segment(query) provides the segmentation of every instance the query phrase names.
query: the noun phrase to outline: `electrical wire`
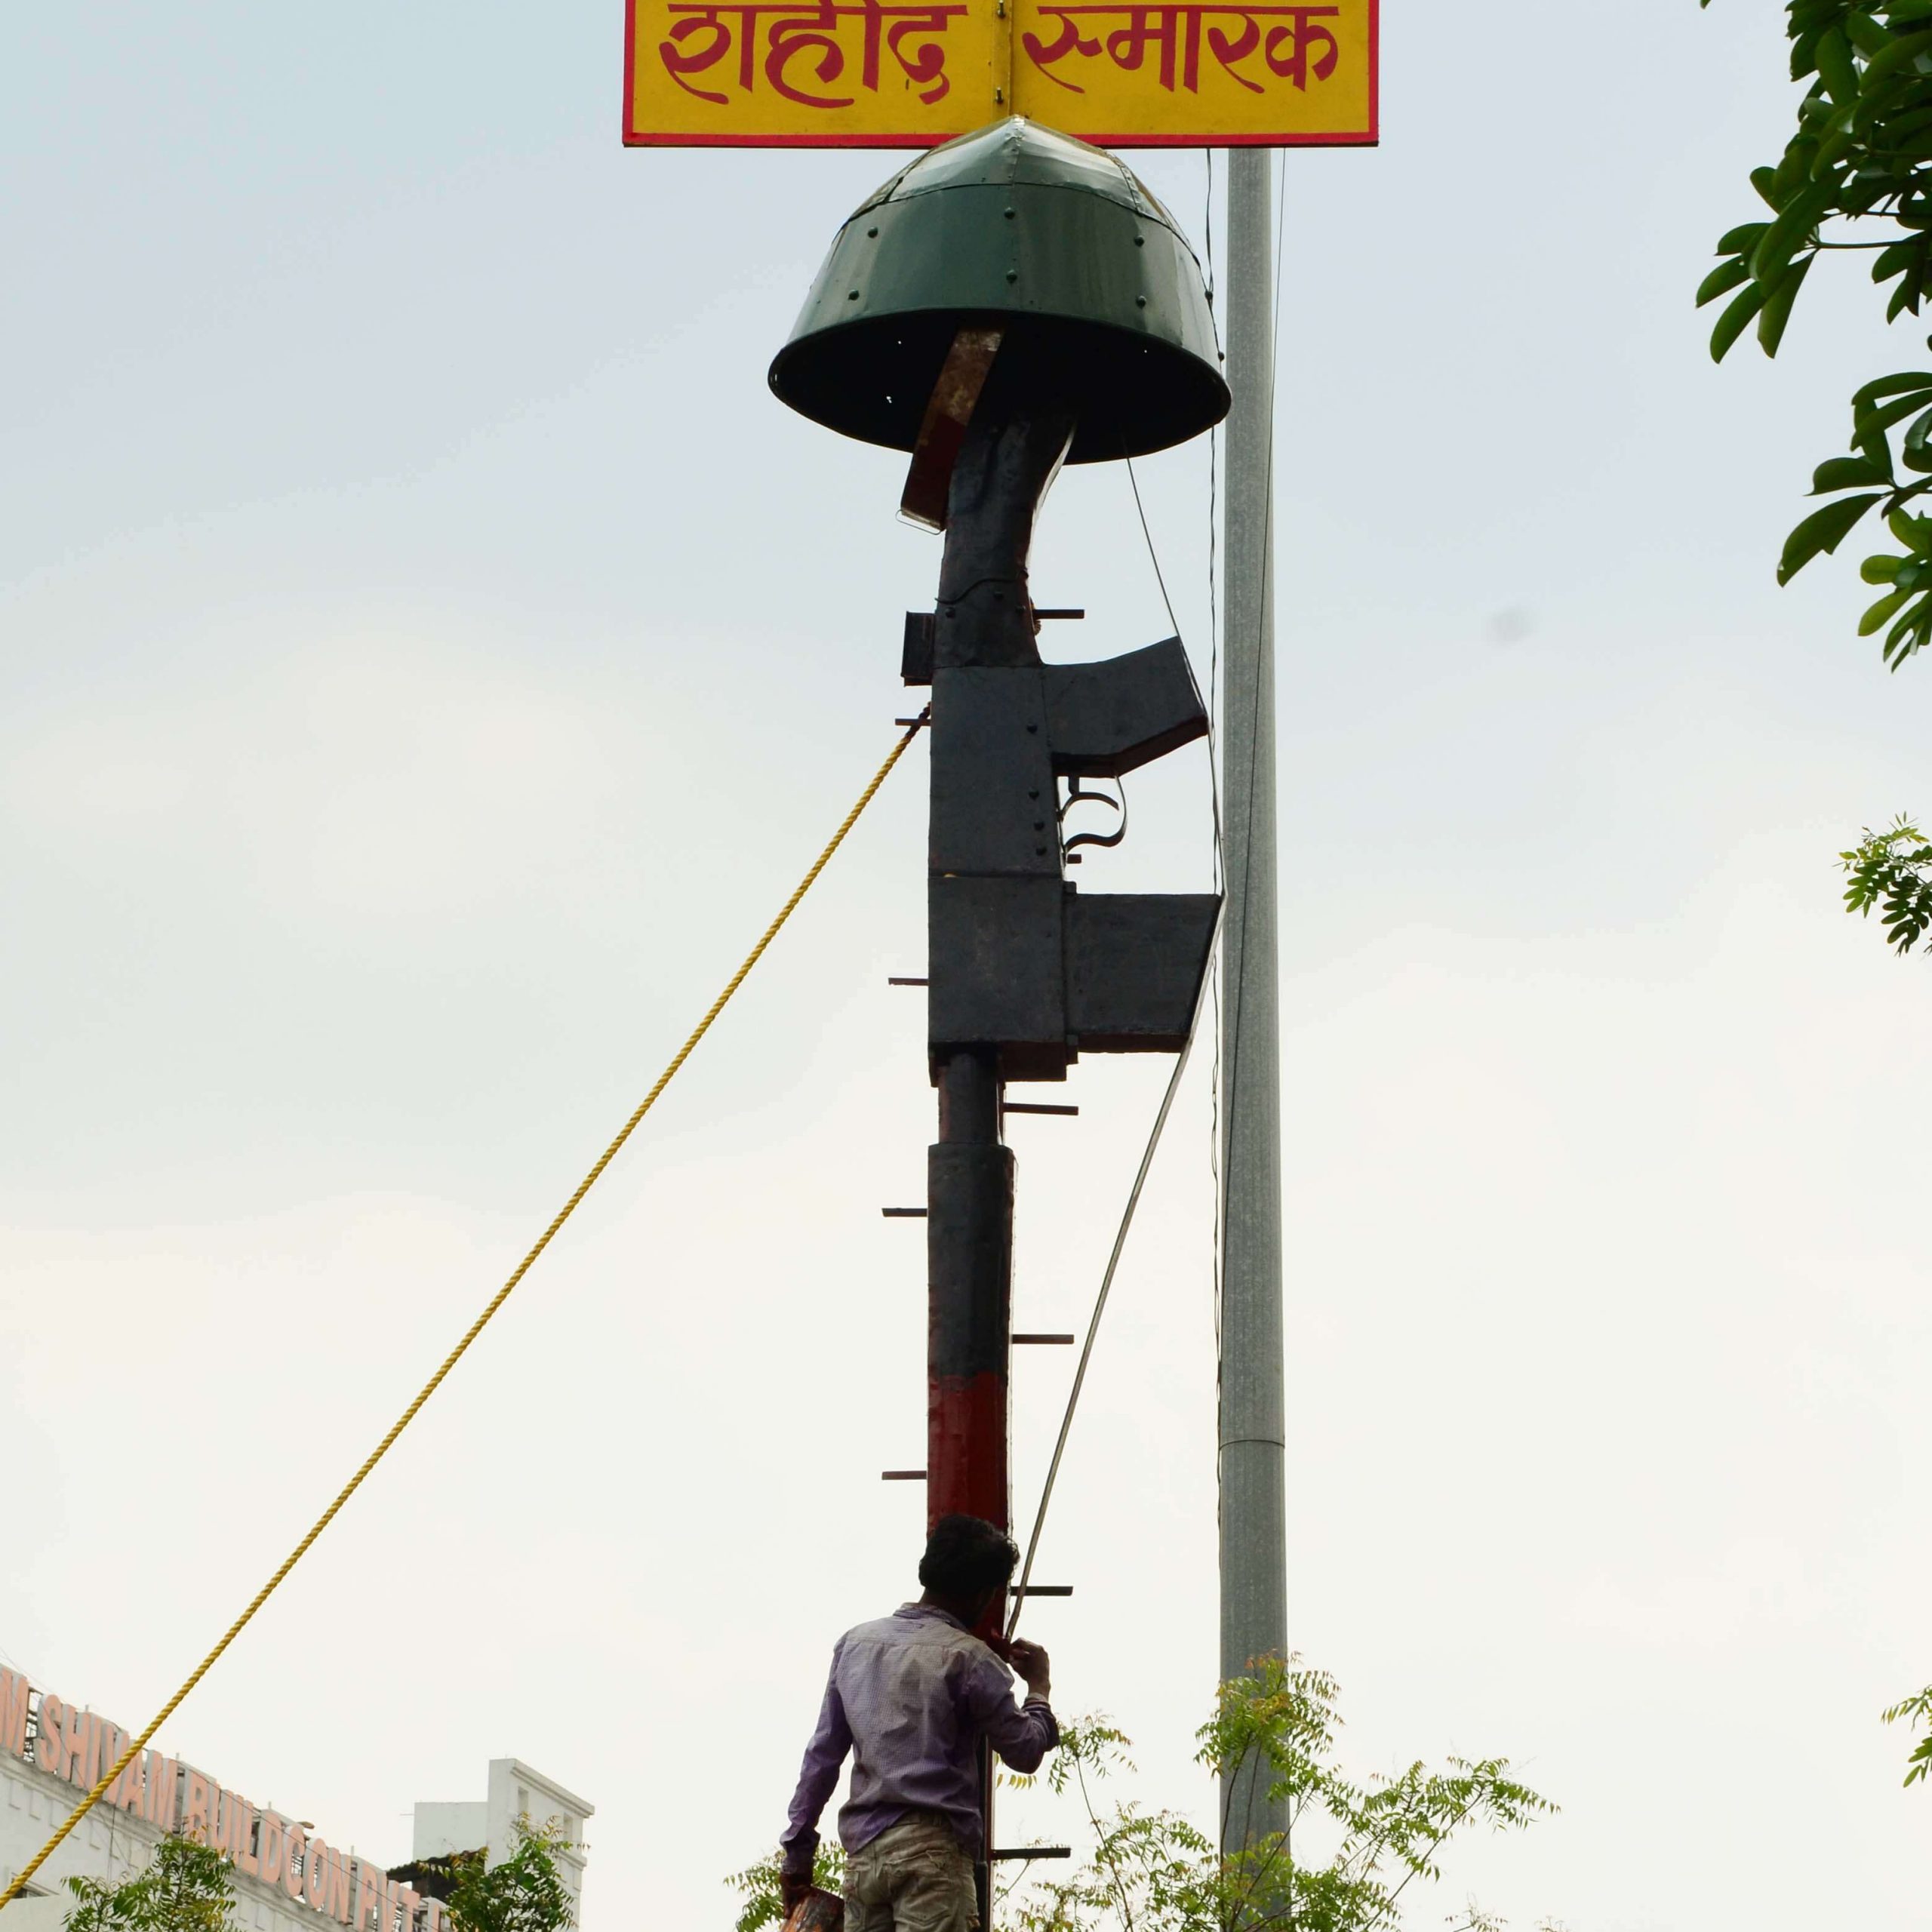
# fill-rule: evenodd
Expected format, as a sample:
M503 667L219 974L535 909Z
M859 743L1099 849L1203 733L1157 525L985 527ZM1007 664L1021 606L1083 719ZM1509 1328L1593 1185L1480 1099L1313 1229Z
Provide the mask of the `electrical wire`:
M1126 457L1125 465L1139 521L1171 627L1177 638L1182 628L1178 620L1153 542L1131 457Z
M521 1261L380 1441L254 1597L144 1729L134 1737L69 1815L0 1895L0 1910L20 1897L37 1871L91 1810L188 1697L336 1517L492 1319L608 1168L697 1047L816 881L926 721L930 707L900 737L786 902L640 1103Z
M1197 998L1195 1013L1157 1112L1117 1229L1097 1294L1028 1541L1004 1636L1010 1641L1015 1633L1026 1598L1026 1592L1102 1321L1137 1207L1189 1057L1198 1027L1201 1003ZM1220 927L1218 918L1203 980L1211 976Z
M1189 1032L1164 1092L1121 1215L1099 1287L1023 1556L1005 1634L1009 1641L1017 1630L1049 1509L1103 1315L1136 1211L1198 1032L1203 1003L1211 997L1218 1022L1218 957L1222 922L1218 913ZM1218 627L1214 591L1213 543L1216 432L1211 432L1210 546L1209 555L1211 666L1208 734L1212 817L1214 875L1217 897L1224 878L1223 840L1214 699L1218 666ZM1131 457L1125 463L1137 515L1170 624L1178 638L1182 631L1168 587ZM1215 1249L1217 1332L1220 1220L1218 1158L1210 1155L1217 1182ZM1211 289L1213 282L1211 198L1207 226ZM1218 1109L1220 1042L1216 1025L1216 1104ZM1212 197L1212 165L1210 149L1208 186Z

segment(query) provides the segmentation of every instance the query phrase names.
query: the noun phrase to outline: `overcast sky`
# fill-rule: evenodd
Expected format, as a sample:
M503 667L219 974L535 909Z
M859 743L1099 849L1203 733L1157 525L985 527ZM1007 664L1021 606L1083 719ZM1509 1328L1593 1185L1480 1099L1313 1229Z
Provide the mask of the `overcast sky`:
M930 602L937 548L894 521L900 460L789 416L764 371L841 219L896 164L888 155L625 152L618 141L621 9L469 4L17 7L0 23L0 1657L132 1728L146 1718L355 1464L628 1112L889 745L902 612ZM1385 143L1286 160L1278 475L1291 1620L1295 1641L1342 1679L1347 1753L1364 1772L1453 1752L1507 1753L1564 1807L1526 1838L1482 1843L1415 1913L1425 1927L1470 1894L1577 1932L1906 1926L1923 1920L1932 1796L1900 1789L1906 1741L1877 1712L1930 1678L1931 1342L1920 1207L1932 970L1838 911L1834 856L1862 825L1932 807L1921 749L1931 667L1893 677L1853 635L1860 590L1847 561L1772 580L1812 465L1841 447L1856 383L1921 355L1909 326L1890 340L1856 266L1817 275L1780 359L1712 369L1689 303L1792 104L1772 0L1386 8ZM595 1803L592 1927L727 1922L721 1880L777 1832L835 1633L909 1594L922 1503L923 1265L917 1199L931 1119L919 996L885 986L923 968L924 751L909 755L848 848L568 1233L377 1477L163 1735L224 1782L396 1860L417 1798L481 1798L487 1758L513 1752ZM1128 1254L1042 1555L1058 1702L1107 1710L1135 1739L1150 1799L1208 1814L1189 1761L1217 1641L1207 1055L1191 1072ZM1017 1314L1023 1326L1082 1321L1165 1066L1089 1061L1077 1121L1021 1121ZM1050 648L1099 656L1168 627L1117 467L1069 473L1051 499L1037 555L1041 601L1088 608ZM1198 747L1135 783L1128 845L1088 865L1089 888L1200 889L1210 877L1204 755ZM1141 472L1159 558L1205 682L1209 530L1204 443ZM1017 1503L1029 1513L1070 1367L1065 1351L1016 1367ZM1143 170L1198 237L1208 173L1198 153Z

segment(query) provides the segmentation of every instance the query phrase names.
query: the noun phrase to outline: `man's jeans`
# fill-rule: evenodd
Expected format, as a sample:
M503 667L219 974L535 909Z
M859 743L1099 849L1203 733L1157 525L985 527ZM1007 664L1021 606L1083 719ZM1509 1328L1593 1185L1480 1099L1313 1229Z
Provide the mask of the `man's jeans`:
M844 1932L974 1932L979 1923L974 1863L943 1818L916 1812L888 1828L848 1859L844 1892L847 1908Z

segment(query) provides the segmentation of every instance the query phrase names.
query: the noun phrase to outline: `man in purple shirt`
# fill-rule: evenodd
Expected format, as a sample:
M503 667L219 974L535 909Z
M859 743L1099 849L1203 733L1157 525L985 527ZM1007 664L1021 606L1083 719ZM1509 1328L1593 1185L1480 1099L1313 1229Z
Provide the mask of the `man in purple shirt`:
M954 1514L934 1526L918 1571L924 1594L888 1617L853 1628L838 1641L817 1728L807 1749L782 1843L782 1894L787 1913L810 1886L820 1817L849 1750L854 1759L849 1798L838 1814L839 1835L847 1854L845 1932L971 1932L979 1920L974 1872L985 1844L980 1789L980 1745L983 1740L1012 1770L1031 1774L1060 1737L1050 1705L1048 1656L1039 1646L1016 1640L1008 1655L1029 1690L1023 1705L1015 1703L1008 1667L989 1644L972 1633L1004 1598L1018 1554L1006 1534L980 1518Z

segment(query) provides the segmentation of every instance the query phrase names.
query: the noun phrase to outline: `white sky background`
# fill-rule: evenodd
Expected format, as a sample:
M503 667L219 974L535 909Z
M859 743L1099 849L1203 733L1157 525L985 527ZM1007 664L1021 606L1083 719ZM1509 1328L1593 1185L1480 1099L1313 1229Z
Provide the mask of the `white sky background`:
M763 372L840 220L897 163L885 155L625 153L618 143L620 10L351 4L13 8L0 26L0 1646L62 1694L138 1723L180 1679L470 1317L617 1124L889 744L901 612L930 602L937 547L894 522L900 463L792 418ZM1278 485L1292 1629L1334 1670L1357 1768L1503 1751L1565 1808L1525 1838L1475 1846L1414 1922L1474 1894L1523 1927L1889 1926L1922 1919L1932 1798L1901 1789L1881 1705L1932 1676L1922 1530L1929 1318L1918 1211L1932 980L1838 911L1832 855L1864 823L1932 805L1920 751L1931 668L1892 678L1853 637L1851 565L1817 565L1782 592L1771 580L1812 464L1841 446L1852 387L1920 358L1909 328L1887 341L1857 260L1815 276L1775 366L1744 349L1714 372L1689 296L1791 104L1770 0L1479 8L1394 1L1385 19L1386 140L1287 161ZM842 857L553 1256L164 1739L331 1839L398 1859L416 1799L481 1797L485 1759L515 1752L596 1804L592 1924L727 1922L720 1878L773 1839L835 1631L898 1600L910 1582L920 1493L875 1479L922 1457L922 1237L878 1208L918 1198L929 1100L918 995L885 988L923 963L923 751L909 758ZM1139 1790L1207 1814L1189 1758L1216 1655L1205 1055L1143 1210L1041 1558L1063 1709L1110 1709L1137 1740ZM1035 1327L1082 1320L1164 1064L1090 1062L1078 1122L1022 1121L1018 1316ZM1125 480L1114 468L1069 475L1048 509L1035 585L1093 614L1048 647L1100 656L1164 634ZM1209 872L1198 752L1142 775L1129 846L1089 864L1088 888L1198 888ZM1142 472L1167 578L1201 663L1207 641L1205 445ZM1018 1505L1028 1514L1070 1367L1065 1351L1017 1363ZM1148 158L1143 172L1198 236L1204 169L1196 155Z

